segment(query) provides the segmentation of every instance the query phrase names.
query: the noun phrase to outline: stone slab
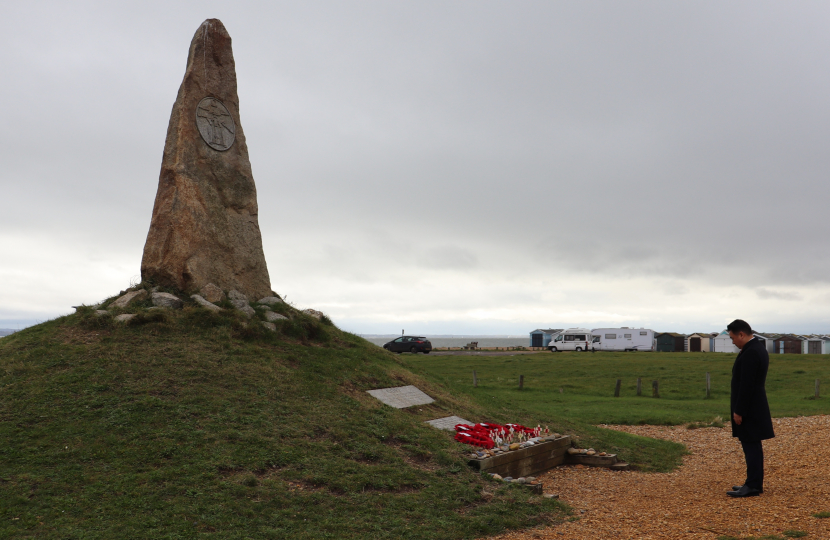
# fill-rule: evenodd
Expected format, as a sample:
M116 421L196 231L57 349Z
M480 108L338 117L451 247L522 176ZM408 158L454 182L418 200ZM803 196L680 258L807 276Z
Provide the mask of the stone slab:
M473 423L457 416L451 416L432 420L424 422L438 429L450 431L455 431L455 426L458 424L462 424L473 425Z
M371 395L385 404L400 409L412 406L429 404L435 400L414 386L410 385L408 386L372 390L366 391Z
M616 454L612 454L604 456L594 455L576 454L574 455L568 455L565 460L565 464L579 464L588 466L605 467L609 467L617 462Z

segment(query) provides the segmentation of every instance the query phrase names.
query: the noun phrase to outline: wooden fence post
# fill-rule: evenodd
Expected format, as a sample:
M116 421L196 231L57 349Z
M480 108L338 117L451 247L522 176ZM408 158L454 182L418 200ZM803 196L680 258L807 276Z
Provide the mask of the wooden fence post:
M636 392L637 396L641 396L642 394L642 386L641 382L642 382L641 378L638 377L637 380L637 388Z
M520 375L519 380L519 390L521 390L523 389L524 377L523 375Z
M473 387L476 388L477 386L477 375L475 370L473 370Z
M820 381L819 379L815 379L815 397L817 400L820 396Z
M621 381L621 379L617 379L616 382L614 394L614 397L620 397Z
M658 398L660 397L659 392L659 381L655 379L652 383L653 397Z
M711 385L710 372L706 372L706 398L710 398L711 389Z

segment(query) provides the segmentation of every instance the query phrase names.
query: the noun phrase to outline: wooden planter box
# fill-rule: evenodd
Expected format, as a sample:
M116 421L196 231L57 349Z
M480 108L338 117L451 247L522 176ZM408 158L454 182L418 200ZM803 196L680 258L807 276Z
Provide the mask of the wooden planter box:
M561 464L565 461L566 451L571 445L571 439L568 435L562 437L537 444L531 447L508 452L490 457L470 459L469 464L473 467L483 472L499 474L503 477L511 477L516 478L532 476L550 469Z

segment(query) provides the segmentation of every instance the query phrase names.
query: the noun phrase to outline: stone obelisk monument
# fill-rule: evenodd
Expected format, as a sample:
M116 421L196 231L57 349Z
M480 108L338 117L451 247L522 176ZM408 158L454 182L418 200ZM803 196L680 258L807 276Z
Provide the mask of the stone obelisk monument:
M209 18L199 27L190 44L186 70L170 117L156 198L141 265L141 279L193 293L208 283L213 283L226 291L234 289L252 298L271 296L272 292L259 229L256 190L239 113L235 67L230 37L221 21Z

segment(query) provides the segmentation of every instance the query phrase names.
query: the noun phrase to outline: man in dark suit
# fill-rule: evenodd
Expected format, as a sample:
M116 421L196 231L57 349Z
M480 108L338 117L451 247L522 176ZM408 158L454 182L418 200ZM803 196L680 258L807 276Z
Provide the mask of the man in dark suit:
M738 438L744 451L747 471L746 481L743 486L733 486L733 490L726 493L732 497L744 497L755 496L763 493L764 471L762 441L774 437L772 421L765 390L765 382L769 364L769 356L765 347L753 334L751 327L745 321L738 319L729 324L727 328L732 341L740 350L733 366L731 385L731 410L732 436Z

